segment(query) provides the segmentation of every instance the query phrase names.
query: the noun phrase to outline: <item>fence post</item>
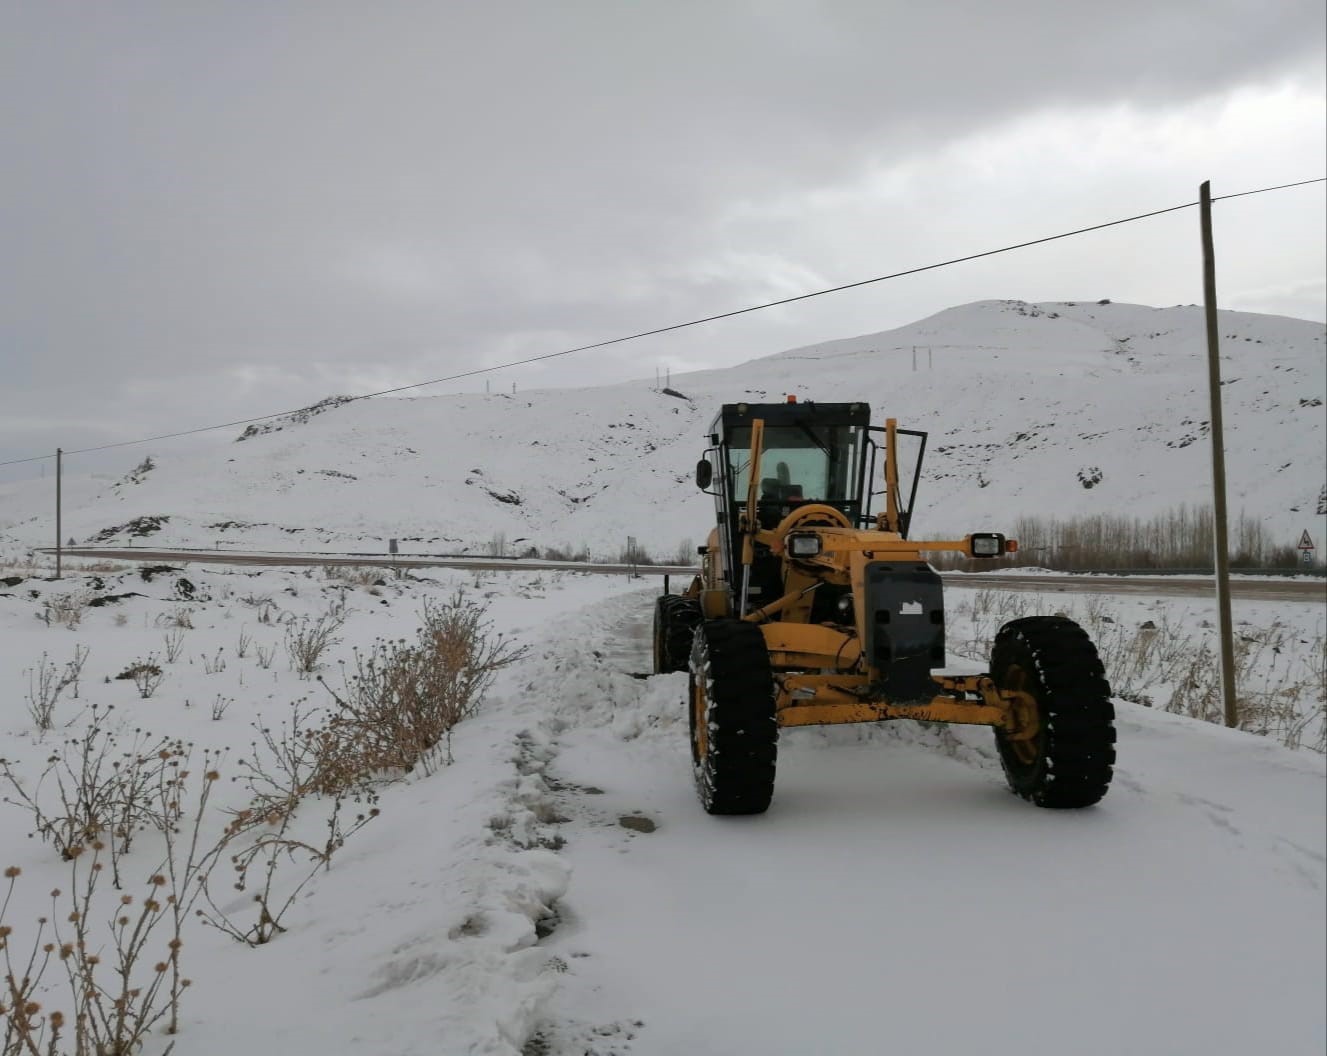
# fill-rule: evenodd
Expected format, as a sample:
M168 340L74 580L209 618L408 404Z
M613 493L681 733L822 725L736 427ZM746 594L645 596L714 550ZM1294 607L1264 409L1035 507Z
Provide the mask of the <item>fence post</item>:
M57 447L56 458L56 561L55 580L62 579L62 548L63 544L62 527L62 449Z

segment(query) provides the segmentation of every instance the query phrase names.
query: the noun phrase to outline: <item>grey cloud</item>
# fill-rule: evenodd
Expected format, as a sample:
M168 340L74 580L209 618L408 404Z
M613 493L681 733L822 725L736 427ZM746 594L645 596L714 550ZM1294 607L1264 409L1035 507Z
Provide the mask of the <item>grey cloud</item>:
M1144 109L1226 91L1237 85L1316 76L1323 49L1320 2L1120 3L1107 7L1057 3L703 3L305 4L7 4L0 64L0 118L7 161L0 173L0 347L31 412L49 400L52 415L68 410L68 383L124 399L129 433L162 412L119 385L139 373L184 384L230 364L278 364L318 385L336 366L391 362L395 371L461 369L558 334L573 343L762 298L772 286L762 275L717 277L706 262L746 247L726 243L734 203L789 197L854 180L869 167L932 149L1025 112L1124 101ZM208 404L228 415L233 394L210 392Z

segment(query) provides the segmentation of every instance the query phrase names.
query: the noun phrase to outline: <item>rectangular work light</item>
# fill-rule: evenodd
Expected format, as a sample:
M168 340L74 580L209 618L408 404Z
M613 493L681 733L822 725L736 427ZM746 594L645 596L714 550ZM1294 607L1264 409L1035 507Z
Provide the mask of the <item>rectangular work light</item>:
M798 534L789 534L787 545L789 553L794 557L809 557L819 555L822 549L822 542L819 535L810 533Z
M998 533L973 533L970 537L970 553L973 558L991 558L998 557L1004 554L1006 550L1006 541L1004 536Z

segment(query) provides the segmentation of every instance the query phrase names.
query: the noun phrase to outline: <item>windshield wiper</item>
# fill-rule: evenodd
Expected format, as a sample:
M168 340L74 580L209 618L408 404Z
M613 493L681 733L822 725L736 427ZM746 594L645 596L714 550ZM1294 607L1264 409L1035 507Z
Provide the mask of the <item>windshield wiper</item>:
M817 436L811 428L802 422L798 422L797 425L800 430L805 433L822 452L826 454L832 465L835 460L834 454L830 447Z

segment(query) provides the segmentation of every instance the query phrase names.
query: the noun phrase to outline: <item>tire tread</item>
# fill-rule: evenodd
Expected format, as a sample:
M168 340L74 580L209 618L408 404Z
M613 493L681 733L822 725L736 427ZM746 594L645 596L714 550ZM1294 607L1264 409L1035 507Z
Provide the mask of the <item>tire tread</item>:
M756 814L766 811L772 798L776 768L778 728L774 710L774 681L764 637L756 625L733 619L702 621L694 632L691 655L691 691L694 695L698 677L707 680L709 752L704 760L697 758L695 730L692 735L694 771L699 796L708 813L727 815Z
M1038 756L1032 763L1021 762L999 730L995 738L1010 790L1039 806L1051 808L1079 808L1098 803L1108 791L1116 761L1114 715L1111 692L1099 655L1089 635L1071 619L1053 616L1033 616L1009 622L997 634L992 653L991 672L999 686L1006 672L1015 663L1026 671L1030 682L1028 689L1037 698L1041 725Z

